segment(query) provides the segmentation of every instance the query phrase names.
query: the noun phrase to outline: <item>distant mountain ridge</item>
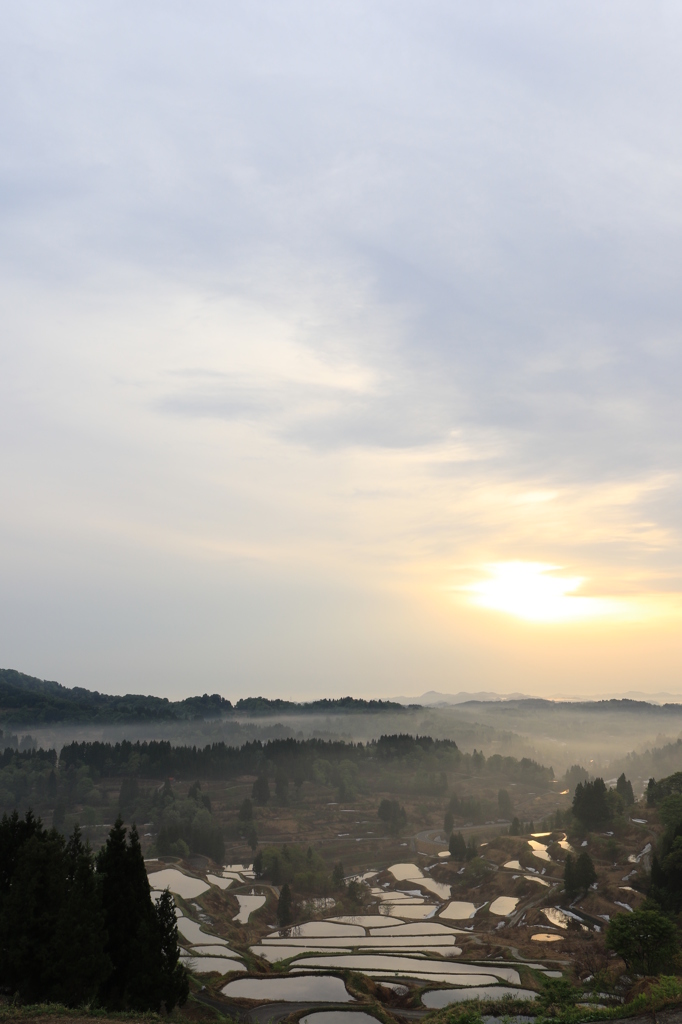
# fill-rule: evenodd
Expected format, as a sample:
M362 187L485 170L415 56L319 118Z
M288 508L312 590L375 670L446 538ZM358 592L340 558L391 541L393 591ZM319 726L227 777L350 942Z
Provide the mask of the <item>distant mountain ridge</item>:
M589 697L582 695L555 694L548 698L539 697L518 692L503 694L492 691L482 691L473 693L462 691L454 694L450 694L433 691L428 691L417 697L398 696L389 699L405 705L416 704L426 707L451 706L467 703L485 703L519 701L540 701L544 703L577 704L602 703L606 701L622 701L651 704L655 706L682 704L682 694L674 694L663 692L649 694L639 691L630 691L612 694L602 694Z
M28 726L64 724L124 724L166 721L184 721L238 715L261 716L276 714L346 713L390 711L403 714L407 709L399 704L384 700L364 700L355 698L323 699L306 703L256 697L238 700L235 704L218 694L189 697L179 701L171 701L166 698L139 694L109 695L79 687L69 688L57 682L36 678L11 669L0 669L0 726Z
M448 694L435 691L429 691L417 697L400 696L389 699L405 705L415 704L423 706L448 706L472 701L483 702L514 700L534 699L529 695L518 692L507 694L501 694L491 691L483 691L472 693L462 691L456 694Z

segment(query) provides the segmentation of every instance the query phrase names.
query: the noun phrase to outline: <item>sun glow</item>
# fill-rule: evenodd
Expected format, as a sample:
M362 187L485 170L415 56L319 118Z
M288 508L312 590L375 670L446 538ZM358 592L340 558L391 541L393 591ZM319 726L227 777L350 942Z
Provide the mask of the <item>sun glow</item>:
M576 596L575 593L585 581L585 577L564 577L551 575L562 567L541 563L516 561L484 565L488 578L461 588L471 596L471 602L480 607L501 611L526 620L556 622L589 618L608 614L613 611L613 602L599 598Z

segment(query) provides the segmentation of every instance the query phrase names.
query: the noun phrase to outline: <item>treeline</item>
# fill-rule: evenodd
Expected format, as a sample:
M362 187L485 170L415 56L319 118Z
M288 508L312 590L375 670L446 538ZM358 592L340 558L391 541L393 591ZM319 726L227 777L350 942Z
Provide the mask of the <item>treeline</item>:
M668 778L664 778L657 783L652 779L649 785L648 795L651 804L657 806L660 818L665 826L665 831L658 843L652 859L652 863L648 896L666 910L678 914L682 909L682 773L678 772Z
M682 772L679 771L657 782L655 778L650 778L648 784L646 793L648 806L657 806L668 797L676 795L682 794Z
M278 714L321 714L381 712L403 713L409 710L394 702L346 697L335 700L324 699L303 703L257 697L238 700L235 704L218 694L204 694L173 702L165 698L137 694L109 695L79 687L69 688L54 681L42 680L11 669L0 669L0 724L12 726L24 725L85 724L130 724L157 721L190 721L237 715L260 716Z
M16 813L0 821L0 990L27 1003L59 1002L73 1007L93 1002L110 1010L170 1010L188 998L187 972L179 962L175 906L167 890L155 904L152 900L139 841L134 828L128 837L119 819L97 857L83 844L77 827L68 841L54 829L47 831L29 811L23 819Z
M658 747L654 747L641 752L631 752L619 763L618 767L623 768L628 775L632 777L647 778L655 775L667 777L679 771L682 761L682 739L678 739Z
M292 738L272 740L265 743L253 741L236 748L219 741L201 748L194 746L173 746L167 741L123 741L115 744L99 742L74 742L62 748L59 763L68 766L87 766L101 777L130 775L161 779L171 777L224 779L245 774L263 774L273 776L278 768L283 769L292 780L301 777L307 781L326 781L325 765L342 762L359 766L371 761L411 760L418 765L444 757L458 762L462 757L454 741L410 736L384 736L367 744L317 739L297 740Z

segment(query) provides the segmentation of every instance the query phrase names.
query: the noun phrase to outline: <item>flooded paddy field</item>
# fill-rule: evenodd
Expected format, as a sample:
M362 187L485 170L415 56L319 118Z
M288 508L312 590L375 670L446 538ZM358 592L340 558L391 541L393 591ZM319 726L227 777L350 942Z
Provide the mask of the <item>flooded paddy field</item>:
M483 876L472 880L476 898L459 899L471 886L460 866L448 859L415 857L369 871L357 913L329 897L305 901L309 917L284 928L272 927L280 888L258 884L248 863L231 869L228 888L224 869L193 874L184 864L149 872L150 882L157 888L163 880L177 896L183 962L227 1000L272 1003L349 1004L364 999L348 986L348 978L360 973L390 1000L408 1000L428 1011L474 998L490 1002L510 997L533 1004L544 977L562 977L580 941L598 941L601 932L584 921L594 916L594 902L604 899L596 889L572 908L561 905L562 863L569 842L564 832L528 837L503 836L489 841L482 858ZM354 1024L363 1012L324 1010L306 1016L323 1022L325 1013ZM636 889L619 876L616 903L641 899ZM225 914L215 914L217 899L225 902ZM632 870L627 849L620 859ZM638 835L637 857L646 846ZM269 974L277 963L279 974ZM406 915L420 914L416 921Z
M414 834L384 835L364 796L354 798L352 807L331 799L313 814L305 803L254 809L264 859L256 870L243 845L228 850L223 865L205 858L176 858L148 863L149 881L157 892L166 884L175 895L183 960L216 997L246 1005L311 1003L309 1018L324 1024L323 1014L338 1014L338 1024L358 1024L366 1007L382 1005L389 1012L432 1010L470 999L494 1001L507 997L532 1003L547 977L575 977L573 968L602 950L607 919L627 907L636 908L643 898L635 886L655 841L653 813L644 821L641 808L632 811L633 820L616 835L581 835L540 827L544 807L568 805L568 797L555 791L522 794L539 827L520 835L509 835L509 824L484 822L479 828L464 821L460 826L467 843L473 841L474 855L461 860L442 855L444 842L437 828L428 828L443 802L423 800L426 829ZM571 903L563 892L564 859L586 848L597 866L599 885ZM292 923L280 928L276 917L285 879L291 878L292 863L305 885L293 885ZM330 872L343 862L343 884L330 885ZM230 800L245 799L243 787Z

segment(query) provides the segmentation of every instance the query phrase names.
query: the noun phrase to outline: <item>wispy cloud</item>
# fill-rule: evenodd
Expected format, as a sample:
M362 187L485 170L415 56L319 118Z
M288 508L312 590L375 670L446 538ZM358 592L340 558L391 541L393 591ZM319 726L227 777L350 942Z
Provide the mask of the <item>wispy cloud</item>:
M3 143L0 165L0 313L0 464L7 500L0 513L5 572L0 598L11 613L0 639L17 667L87 681L88 673L132 674L185 688L194 669L217 681L232 663L240 684L276 688L283 679L322 679L341 649L357 651L357 685L395 693L421 678L422 663L447 682L456 665L481 673L481 651L508 644L478 681L493 686L517 642L489 609L462 608L451 595L483 581L489 565L558 565L563 578L585 581L559 601L638 601L647 622L668 623L682 592L679 413L682 223L679 33L682 13L669 1L647 10L635 4L497 4L312 2L148 5L28 2L8 7L0 66ZM101 624L89 656L74 668L81 616L102 607ZM58 630L37 594L68 595ZM151 592L174 607L172 630L150 612ZM648 664L645 641L626 667L639 687ZM399 678L374 674L391 645ZM314 618L320 639L314 661L304 659ZM120 581L120 599L103 597L107 579ZM154 667L165 642L174 648L162 671ZM13 612L22 578L26 580L23 615ZM537 684L556 690L543 665ZM194 624L181 640L184 613Z

